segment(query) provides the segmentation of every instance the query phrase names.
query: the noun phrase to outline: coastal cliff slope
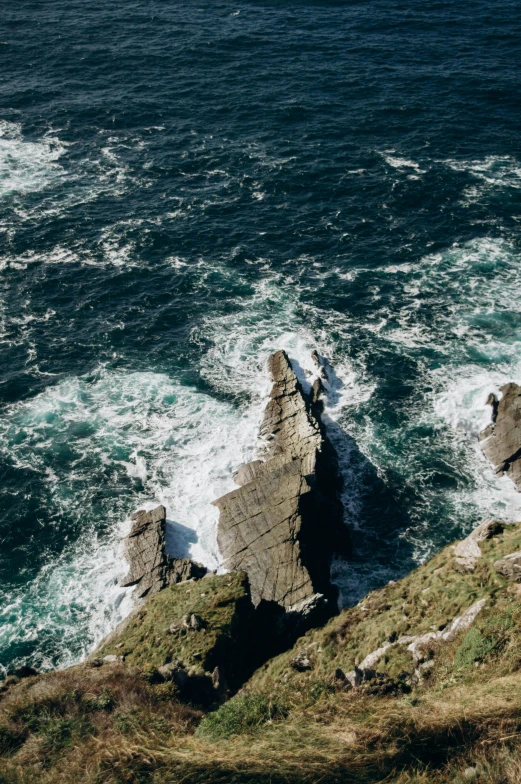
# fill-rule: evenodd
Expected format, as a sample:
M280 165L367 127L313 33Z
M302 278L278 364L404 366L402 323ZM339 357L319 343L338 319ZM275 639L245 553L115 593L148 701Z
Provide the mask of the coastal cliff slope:
M88 784L224 784L381 783L408 784L462 784L470 779L489 784L518 784L521 761L521 614L519 573L504 567L521 548L521 526L485 523L473 537L448 547L403 579L371 593L355 607L346 610L300 638L291 649L260 666L231 699L209 709L184 695L182 683L176 682L174 659L195 654L194 665L211 650L202 637L229 635L237 601L242 601L241 577L230 587L228 574L171 586L145 602L145 608L164 596L163 612L148 612L128 636L111 643L114 654L109 659L47 674L22 673L10 677L0 698L0 781L4 784L63 784L73 781ZM179 630L176 611L199 616L204 627ZM245 644L238 625L227 654ZM160 669L159 656L172 657L173 668ZM177 593L184 595L182 606L174 601L168 615L163 613ZM460 564L471 552L474 563Z

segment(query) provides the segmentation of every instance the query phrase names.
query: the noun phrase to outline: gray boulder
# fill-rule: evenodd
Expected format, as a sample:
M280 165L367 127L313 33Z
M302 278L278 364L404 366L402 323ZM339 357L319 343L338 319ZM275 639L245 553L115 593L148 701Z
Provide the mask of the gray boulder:
M498 402L494 395L490 395L487 402L492 406L492 422L480 435L482 450L494 467L497 474L507 474L513 481L517 490L521 490L521 387L515 383L509 383L501 387L502 397Z
M521 551L519 551L505 556L494 563L494 567L497 572L510 580L517 582L521 582Z
M453 549L455 557L455 569L463 573L469 573L475 570L478 559L482 557L481 549L479 543L487 540L499 534L505 529L501 522L492 520L487 520L474 529L468 537L457 544Z
M252 600L256 606L262 601L275 603L288 611L315 604L321 596L333 602L336 592L330 582L330 561L334 551L344 556L350 553L350 537L343 520L343 510L339 498L341 485L335 452L327 439L317 403L318 391L306 396L284 351L277 351L270 358L268 364L273 386L260 428L260 437L264 445L259 459L241 467L233 476L239 487L214 502L220 512L217 539L226 569L232 571L246 570L249 578Z

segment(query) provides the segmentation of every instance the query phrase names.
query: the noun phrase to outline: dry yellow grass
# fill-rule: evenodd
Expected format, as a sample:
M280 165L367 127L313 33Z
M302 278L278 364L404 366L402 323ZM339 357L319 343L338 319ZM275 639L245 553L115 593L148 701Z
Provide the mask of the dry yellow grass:
M469 576L453 572L449 548L399 583L372 594L360 606L347 611L298 641L294 649L270 661L249 681L245 694L237 696L200 724L203 713L180 703L172 685L151 683L138 668L120 664L93 669L84 666L27 680L13 686L0 701L0 784L267 784L464 784L469 769L477 784L521 784L521 612L518 593L490 568L497 555L519 547L519 528L511 527L498 539L487 544L479 571ZM423 631L442 623L483 595L489 600L474 626L473 637L465 632L449 644L431 646L434 664L427 677L409 693L377 694L361 688L349 691L332 675L338 665L350 666L401 624L409 630ZM312 662L312 670L300 673L291 668L291 658L306 645ZM382 662L388 669L415 665L402 654ZM450 590L450 601L442 606L444 591Z

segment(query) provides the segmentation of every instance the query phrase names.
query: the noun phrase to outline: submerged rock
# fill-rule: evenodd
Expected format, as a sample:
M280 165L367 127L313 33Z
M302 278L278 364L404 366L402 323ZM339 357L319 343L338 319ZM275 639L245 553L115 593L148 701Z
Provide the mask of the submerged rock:
M273 385L260 430L260 437L264 443L261 458L241 467L234 475L235 482L242 486L213 502L219 509L218 541L225 569L232 571L244 570L248 575L253 603L258 606L262 601L277 604L286 610L301 613L321 602L333 604L337 594L330 581L330 561L334 552L347 556L350 552L350 536L342 518L342 505L339 499L341 484L335 451L328 440L320 416L320 387L316 387L309 398L304 392L285 352L277 351L270 357L268 365ZM328 378L324 369L321 376Z
M160 505L151 510L139 510L131 517L134 521L132 528L125 542L125 557L129 564L129 572L120 582L121 587L136 586L136 598L142 598L148 595L153 595L167 586L193 578L197 579L203 577L206 573L205 567L186 558L180 559L171 559L166 552L165 534L166 510L164 506Z
M517 490L521 490L521 387L515 383L509 383L501 387L502 397L498 402L494 395L490 395L487 402L492 406L492 422L480 435L483 451L490 461L498 474L507 474L513 481Z

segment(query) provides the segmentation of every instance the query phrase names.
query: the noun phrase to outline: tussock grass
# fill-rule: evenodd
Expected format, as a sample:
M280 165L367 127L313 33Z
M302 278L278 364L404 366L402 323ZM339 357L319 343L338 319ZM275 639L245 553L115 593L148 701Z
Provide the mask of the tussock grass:
M214 712L205 714L179 702L175 687L144 677L143 669L167 656L164 628L182 612L197 611L205 599L207 629L224 629L226 639L238 639L229 633L241 588L217 581L214 596L184 594L182 607L173 608L165 593L123 638L128 649L127 662L93 669L85 666L28 679L12 686L0 700L0 784L145 784L426 784L464 783L466 770L472 768L477 784L521 784L521 609L519 591L491 568L494 560L521 547L521 528L509 525L503 534L481 545L485 555L474 573L464 575L454 570L452 551L449 547L403 580L369 595L363 602L301 638L292 650L273 658L255 673L238 695ZM449 643L434 642L424 653L433 664L411 693L379 694L363 687L350 691L335 670L349 669L391 637L440 629L484 595L488 602L473 626ZM392 679L416 666L406 648L390 648L379 665ZM292 659L304 650L313 669L300 673L291 666ZM193 585L203 594L214 577ZM182 655L202 653L188 648Z

